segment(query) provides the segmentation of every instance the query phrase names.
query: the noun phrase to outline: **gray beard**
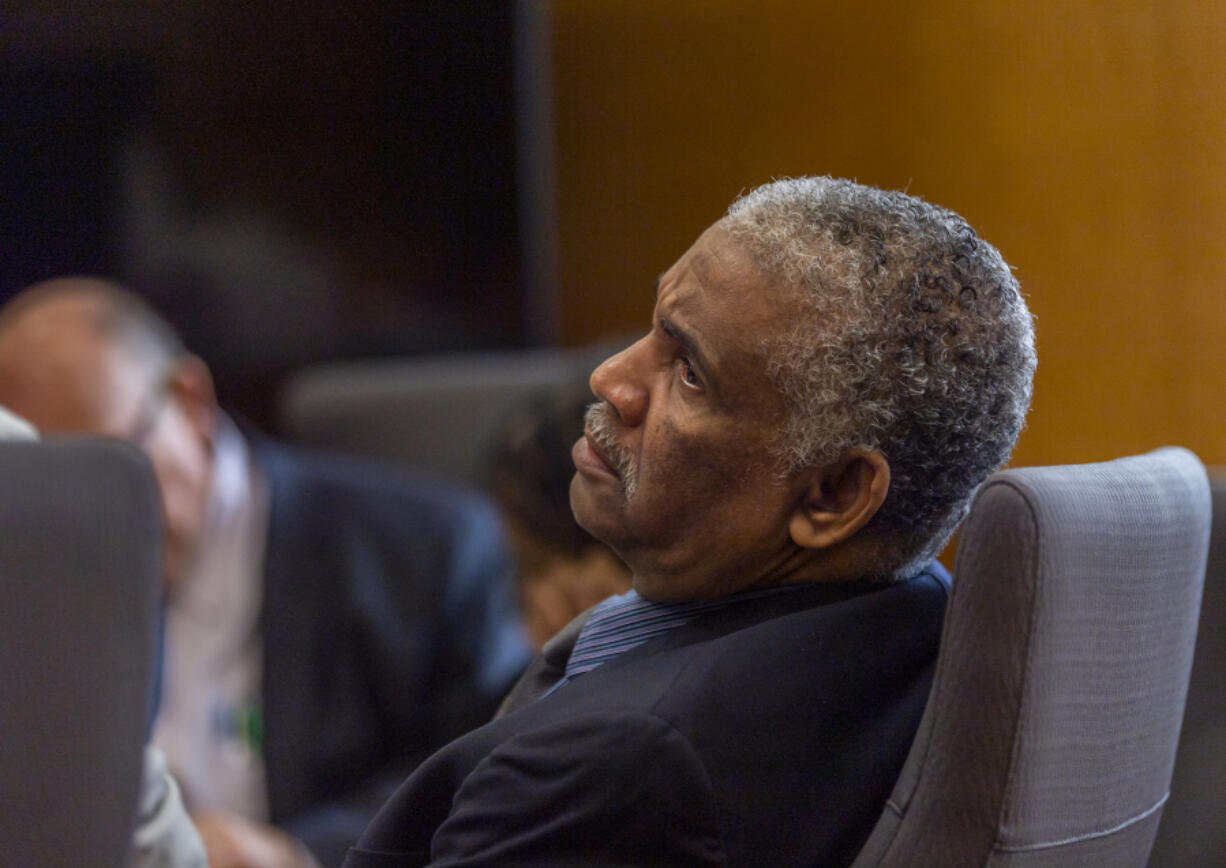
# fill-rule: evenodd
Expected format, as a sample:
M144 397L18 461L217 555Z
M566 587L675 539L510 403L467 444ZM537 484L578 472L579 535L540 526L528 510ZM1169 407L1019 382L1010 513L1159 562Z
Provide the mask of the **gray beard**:
M614 440L614 413L606 402L598 402L590 405L585 414L585 422L587 430L591 437L599 446L603 454L612 464L621 481L627 502L633 499L637 491L638 467L632 455Z

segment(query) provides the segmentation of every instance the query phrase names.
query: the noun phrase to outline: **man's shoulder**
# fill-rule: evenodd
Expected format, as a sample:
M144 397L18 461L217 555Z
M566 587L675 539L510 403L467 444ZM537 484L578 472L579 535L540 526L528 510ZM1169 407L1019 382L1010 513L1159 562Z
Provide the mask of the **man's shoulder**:
M409 789L418 798L427 792L449 805L459 783L485 768L509 769L530 779L564 780L584 769L610 780L624 774L646 787L646 772L658 767L701 783L721 812L718 829L736 854L828 854L851 849L867 832L861 821L880 808L900 767L925 703L940 633L947 574L938 566L905 582L852 589L791 589L697 619L631 651L452 743L419 771ZM803 831L769 807L785 800L814 807ZM671 799L673 791L653 775L654 786Z
M816 678L845 662L903 652L901 646L913 646L934 653L949 592L949 574L935 560L906 580L894 582L854 582L792 587L705 615L665 636L658 647L645 647L641 653L646 657L659 655L666 661L673 655L690 670L716 670L716 678L724 678L733 670L747 670L751 678L775 665L784 666L789 660L805 664L824 662L825 666L806 666L808 676ZM633 651L625 657L629 663L635 659Z
M718 706L734 695L747 704L777 701L783 714L794 717L787 709L790 702L806 697L822 702L845 691L861 694L875 690L869 682L874 673L898 672L898 678L883 682L895 686L909 674L920 679L935 659L948 591L948 573L936 562L908 580L889 584L861 584L838 587L796 587L704 615L593 670L536 703L531 716L548 719L551 715L584 711L640 709L698 727L728 724Z
M926 703L938 649L946 598L945 573L939 566L907 580L824 601L820 591L786 591L764 607L765 617L713 616L678 629L641 658L609 663L603 686L594 676L588 687L593 705L599 707L601 689L634 711L665 720L694 751L722 806L726 841L732 853L776 853L774 838L796 836L796 853L842 853L862 832L858 823L861 809L878 810L893 784ZM843 805L840 809L812 813L815 826L828 819L839 834L797 830L765 807L782 799L810 805ZM573 707L554 712L563 717L583 704L576 689ZM557 693L581 686L584 676ZM859 801L846 799L855 790Z

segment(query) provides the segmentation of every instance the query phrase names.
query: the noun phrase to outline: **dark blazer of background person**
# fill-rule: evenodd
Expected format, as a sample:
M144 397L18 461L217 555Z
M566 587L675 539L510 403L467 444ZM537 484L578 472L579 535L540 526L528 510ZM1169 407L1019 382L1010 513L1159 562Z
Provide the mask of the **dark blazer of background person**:
M271 821L303 841L324 865L337 865L378 808L415 765L441 743L489 719L499 699L529 659L506 578L512 570L493 509L477 496L400 472L284 447L267 440L253 440L254 453L268 480L271 498L262 622L264 649L263 700L265 766Z

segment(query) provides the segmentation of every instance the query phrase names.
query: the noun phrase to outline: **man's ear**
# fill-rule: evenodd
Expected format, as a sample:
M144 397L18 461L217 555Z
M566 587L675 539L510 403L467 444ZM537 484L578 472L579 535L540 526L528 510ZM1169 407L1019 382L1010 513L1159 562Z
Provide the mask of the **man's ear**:
M217 409L215 393L211 373L203 361L197 355L187 354L174 361L169 378L168 389L177 402L194 430L207 442L211 442Z
M789 522L791 539L803 548L828 548L853 536L875 515L885 499L890 484L890 468L884 455L876 450L852 450L829 464L804 471L799 478L801 489L798 505Z

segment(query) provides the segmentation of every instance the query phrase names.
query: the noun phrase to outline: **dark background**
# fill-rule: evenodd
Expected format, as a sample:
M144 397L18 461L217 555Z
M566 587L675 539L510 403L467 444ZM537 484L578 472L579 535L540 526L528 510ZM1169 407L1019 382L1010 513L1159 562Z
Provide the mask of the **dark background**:
M522 30L541 5L483 0L384 3L307 1L290 4L96 4L71 10L51 1L7 4L0 34L0 300L35 281L71 273L101 274L126 281L156 304L212 367L223 402L267 427L273 427L272 398L286 372L313 361L547 343L555 337L531 294L550 291L534 278L525 217L538 204L517 194L541 130L533 127L532 101L548 97L532 91Z

